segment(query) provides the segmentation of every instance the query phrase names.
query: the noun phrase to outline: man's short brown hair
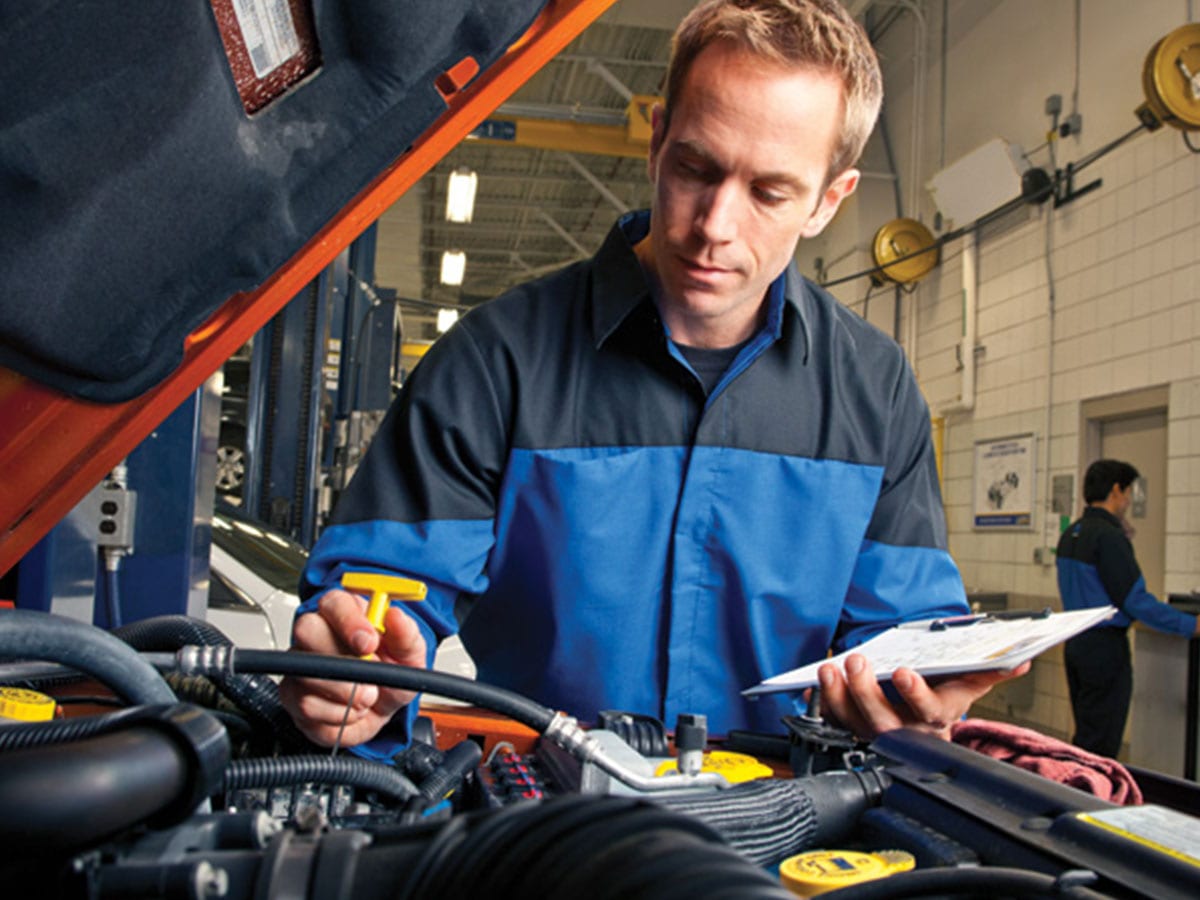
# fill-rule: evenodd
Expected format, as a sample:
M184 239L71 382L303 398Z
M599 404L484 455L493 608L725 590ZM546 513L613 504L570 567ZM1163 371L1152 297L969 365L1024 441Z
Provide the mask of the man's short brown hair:
M828 173L830 179L856 163L873 128L882 103L882 79L876 55L863 29L852 19L837 0L705 0L684 18L674 36L667 76L665 112L668 124L672 108L690 67L702 50L716 41L729 41L768 62L797 67L808 67L837 75L843 86L842 97L843 119Z

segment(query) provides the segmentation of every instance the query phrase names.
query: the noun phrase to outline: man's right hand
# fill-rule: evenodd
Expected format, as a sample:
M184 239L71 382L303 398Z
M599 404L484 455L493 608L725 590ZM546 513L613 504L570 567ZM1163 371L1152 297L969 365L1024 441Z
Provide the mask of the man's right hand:
M417 667L426 667L427 646L416 621L393 605L385 615L385 633L378 633L366 617L367 601L352 593L334 588L320 597L317 612L299 615L294 625L292 650L358 657L368 656L382 661ZM395 713L413 700L415 693L362 683L354 693L353 708L345 715L353 684L288 676L281 682L280 699L302 733L315 743L330 747L336 742L344 719L345 729L340 740L343 746L352 746L373 738Z

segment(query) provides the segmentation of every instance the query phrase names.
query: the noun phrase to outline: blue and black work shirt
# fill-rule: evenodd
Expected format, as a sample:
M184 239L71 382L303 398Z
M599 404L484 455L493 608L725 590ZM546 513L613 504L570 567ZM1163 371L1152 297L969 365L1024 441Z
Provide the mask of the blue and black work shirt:
M1062 533L1057 547L1056 562L1058 585L1064 609L1069 611L1112 605L1118 608L1117 614L1093 627L1128 628L1134 618L1155 629L1190 637L1196 628L1196 617L1159 601L1148 591L1130 541L1118 517L1100 506L1088 506L1080 517Z
M305 610L347 570L371 570L420 579L430 586L427 601L403 607L419 621L430 647L457 628L484 679L591 722L605 708L647 713L672 723L679 712L704 713L714 734L737 728L781 732L780 716L796 711L786 696L748 701L739 693L759 681L859 642L900 621L966 612L962 580L948 552L927 407L899 346L790 268L770 287L765 327L743 347L710 393L705 390L664 328L633 246L647 233L649 214L636 212L618 222L595 257L503 295L469 312L431 348L404 386L312 554L304 578Z

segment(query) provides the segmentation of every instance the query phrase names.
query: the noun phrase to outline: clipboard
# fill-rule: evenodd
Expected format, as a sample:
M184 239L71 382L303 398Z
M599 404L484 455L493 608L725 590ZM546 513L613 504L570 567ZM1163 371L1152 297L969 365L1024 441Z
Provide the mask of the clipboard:
M818 684L817 669L829 661L840 666L852 652L864 655L879 681L887 681L898 668L908 668L925 677L1014 668L1050 648L1114 615L1118 610L1111 606L1059 613L1052 613L1048 608L1039 612L1014 612L919 620L895 626L858 646L831 657L773 676L741 692L746 697L807 689Z

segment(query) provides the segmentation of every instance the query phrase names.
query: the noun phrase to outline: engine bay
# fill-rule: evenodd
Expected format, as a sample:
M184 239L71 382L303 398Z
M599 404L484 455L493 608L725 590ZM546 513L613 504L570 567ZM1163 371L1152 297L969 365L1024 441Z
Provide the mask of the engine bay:
M55 615L0 609L0 685L54 698L60 715L47 721L0 724L0 868L5 884L67 898L571 897L576 898L746 897L781 898L839 890L838 897L986 896L1189 897L1200 895L1200 829L1195 786L1183 781L1146 786L1146 804L1124 807L930 735L899 729L864 745L810 713L785 720L786 735L736 733L711 740L702 712L680 718L671 731L650 717L612 710L586 728L569 716L503 689L450 674L313 654L235 648L207 622L174 615L109 631ZM406 748L385 762L311 745L279 705L276 676L297 675L401 687L468 704L428 708Z

